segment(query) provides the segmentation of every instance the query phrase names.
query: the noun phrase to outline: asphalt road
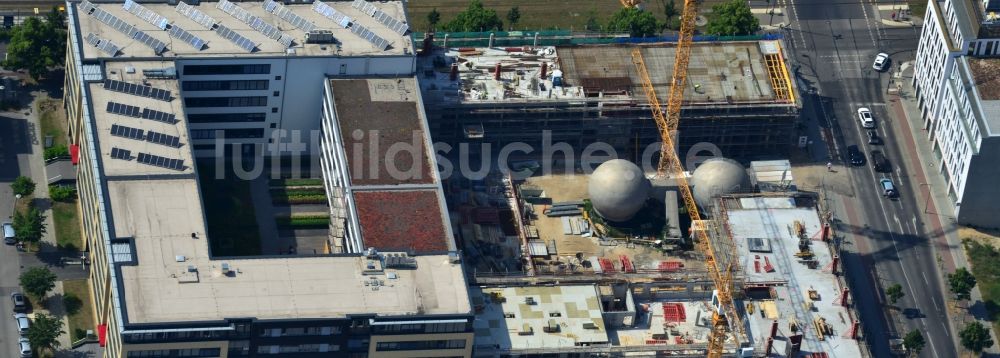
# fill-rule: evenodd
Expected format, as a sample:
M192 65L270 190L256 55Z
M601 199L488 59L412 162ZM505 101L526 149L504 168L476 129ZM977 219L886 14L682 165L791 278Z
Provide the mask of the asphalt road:
M14 197L9 184L17 176L23 174L18 163L29 155L31 148L27 140L28 123L22 118L13 118L0 115L0 221L9 221L13 211ZM13 246L0 244L0 296L0 326L0 357L15 357L19 356L17 345L18 334L11 316L13 307L9 297L11 293L20 290L18 280L20 273L20 256Z
M801 83L815 88L816 94L807 97L806 115L819 120L832 140L832 161L848 168L856 199L845 202L849 218L840 218L840 230L859 234L861 242L845 246L848 252L843 259L845 268L853 283L855 302L862 316L864 328L873 354L878 357L889 356L887 337L898 336L912 329L921 330L929 343L922 356L934 357L957 356L946 318L942 285L935 258L922 222L922 203L915 200L922 185L910 175L901 158L916 155L903 152L895 139L910 132L898 128L896 121L906 120L891 116L886 96L889 77L899 63L913 59L919 38L919 27L886 27L876 20L876 1L789 0L790 29L786 34L786 42L798 63L795 71ZM904 318L894 332L888 325L879 289L895 283L902 285L905 296L898 304ZM860 106L870 108L877 122L877 132L884 140L884 145L869 145L855 113ZM870 162L871 150L882 150L892 164L892 171L887 173L876 172ZM874 57L879 51L891 54L893 68L882 74L871 68ZM845 147L857 144L865 154L866 162L863 166L849 166ZM890 178L900 191L899 199L883 198L878 182L882 178Z

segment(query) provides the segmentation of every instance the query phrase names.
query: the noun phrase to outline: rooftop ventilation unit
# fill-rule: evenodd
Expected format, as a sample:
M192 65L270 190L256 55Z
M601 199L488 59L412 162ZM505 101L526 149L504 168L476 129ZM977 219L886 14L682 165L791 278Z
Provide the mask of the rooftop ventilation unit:
M319 29L320 30L316 30L310 31L306 33L305 42L315 44L321 44L336 43L336 40L333 36L332 31Z
M155 69L143 69L143 75L148 78L165 79L175 79L177 76L176 68L170 67L169 68Z

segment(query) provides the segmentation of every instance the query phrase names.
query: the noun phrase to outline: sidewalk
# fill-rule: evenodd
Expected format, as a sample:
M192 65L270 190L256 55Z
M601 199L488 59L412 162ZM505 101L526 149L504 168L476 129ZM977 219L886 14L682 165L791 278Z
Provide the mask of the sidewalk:
M909 14L909 8L908 4L902 2L897 4L881 4L877 5L876 17L883 25L891 27L910 27L912 26L919 27L923 25L923 21L922 17L926 14Z
M901 88L898 94L888 96L892 108L900 125L893 127L899 132L896 137L904 140L904 149L911 153L916 153L917 157L904 158L907 162L907 167L912 169L911 178L913 183L919 183L920 188L915 188L920 202L924 204L925 212L923 224L938 258L938 266L942 279L959 267L970 267L959 237L954 215L955 206L947 194L947 184L939 170L941 162L933 153L930 140L921 117L914 89L911 84L912 66L894 75ZM951 309L951 328L956 337L959 330L958 323L967 322L974 317L988 317L983 305L975 305L971 310L971 316ZM971 293L972 302L983 301L978 285ZM1000 352L995 344L988 352ZM992 332L994 342L998 342L996 332ZM946 287L942 287L943 292L949 292Z

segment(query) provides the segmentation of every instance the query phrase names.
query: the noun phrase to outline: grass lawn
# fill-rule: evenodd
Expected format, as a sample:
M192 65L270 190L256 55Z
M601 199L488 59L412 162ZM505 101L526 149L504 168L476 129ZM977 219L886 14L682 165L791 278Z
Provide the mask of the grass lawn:
M1000 265L996 264L1000 261L1000 239L987 233L973 232L963 229L961 234L966 252L972 264L972 272L976 280L995 331L1000 333Z
M910 17L918 17L923 18L926 14L926 7L928 3L927 1L913 0L907 0L909 11L910 9Z
M214 161L198 163L199 182L207 221L208 234L213 256L240 256L259 255L261 251L261 240L252 201L249 182L238 179L232 171L224 174L223 179L216 179Z
M84 247L81 234L77 208L75 202L63 203L65 202L53 202L51 213L55 227L55 232L58 246L62 249L73 251L81 250Z
M40 113L40 122L42 133L40 140L44 140L45 136L53 136L53 145L67 145L67 129L66 116L62 108L60 100L54 99L46 99L38 102L38 109Z
M69 280L63 281L63 287L66 295L72 295L80 299L82 304L79 310L74 314L68 316L69 333L73 341L83 338L87 330L96 330L93 313L88 281L84 279L78 280Z
M621 8L620 2L615 0L548 0L544 1L530 0L481 0L485 7L496 10L505 27L509 27L506 15L510 8L518 6L521 17L516 26L516 30L546 30L553 29L583 31L588 21L593 16L602 26L612 14ZM441 15L440 26L449 21L468 6L469 0L409 0L408 5L409 17L415 31L428 31L427 15L435 7ZM665 21L663 0L650 0L645 2L645 9L652 12L661 21ZM708 9L715 0L703 1L702 9ZM683 6L683 1L674 1L679 11Z

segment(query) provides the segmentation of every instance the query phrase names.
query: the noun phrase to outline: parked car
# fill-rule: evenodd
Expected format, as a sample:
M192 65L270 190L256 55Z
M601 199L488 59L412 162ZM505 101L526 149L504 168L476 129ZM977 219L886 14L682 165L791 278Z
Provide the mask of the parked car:
M873 64L873 69L880 72L886 70L889 66L889 55L885 53L879 53L876 57Z
M869 108L863 107L859 108L857 112L859 117L859 120L863 128L875 128L876 124L871 112Z
M891 172L892 170L890 163L882 152L878 150L872 150L871 153L871 158L874 170L880 172Z
M29 340L26 338L20 338L19 341L20 358L32 358L33 356Z
M18 331L21 336L25 336L27 333L30 326L30 321L27 315L23 313L17 313L13 315Z
M857 166L864 165L865 161L865 158L863 154L859 149L858 145L851 145L847 147L848 151L849 160L851 164Z
M882 143L882 139L878 136L877 131L874 129L868 129L866 132L867 137L868 141L868 144L874 145L878 145Z
M883 195L888 198L893 198L897 196L897 192L891 179L883 178L879 182L883 192Z
M5 244L12 245L16 243L16 234L14 229L12 223L8 222L4 222L2 225L2 229L4 237Z
M24 295L18 292L11 293L11 298L13 306L13 311L17 313L22 313L26 311L27 307L26 299Z

